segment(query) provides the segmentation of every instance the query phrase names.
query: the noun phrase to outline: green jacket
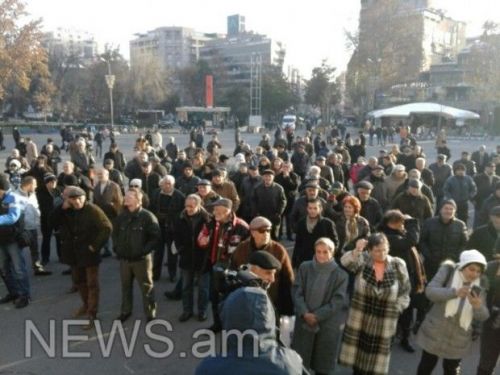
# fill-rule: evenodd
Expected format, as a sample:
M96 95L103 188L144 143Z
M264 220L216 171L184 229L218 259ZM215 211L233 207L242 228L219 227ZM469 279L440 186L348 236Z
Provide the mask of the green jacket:
M133 261L142 259L146 255L157 249L161 241L160 227L157 218L151 212L141 207L137 212L130 212L127 208L114 219L113 244L114 250L118 258Z

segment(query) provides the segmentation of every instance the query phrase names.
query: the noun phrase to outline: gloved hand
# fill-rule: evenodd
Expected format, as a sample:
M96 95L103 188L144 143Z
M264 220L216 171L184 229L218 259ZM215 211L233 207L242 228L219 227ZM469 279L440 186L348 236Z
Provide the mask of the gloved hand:
M171 249L172 254L174 255L178 254L178 249L176 247L175 242L172 242Z

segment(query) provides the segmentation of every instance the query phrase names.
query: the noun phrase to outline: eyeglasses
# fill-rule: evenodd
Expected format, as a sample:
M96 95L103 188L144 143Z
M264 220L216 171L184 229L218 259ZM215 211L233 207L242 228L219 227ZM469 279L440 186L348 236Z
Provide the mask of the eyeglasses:
M261 229L257 229L257 233L258 232L262 234L266 233L270 233L271 232L271 228L259 228Z

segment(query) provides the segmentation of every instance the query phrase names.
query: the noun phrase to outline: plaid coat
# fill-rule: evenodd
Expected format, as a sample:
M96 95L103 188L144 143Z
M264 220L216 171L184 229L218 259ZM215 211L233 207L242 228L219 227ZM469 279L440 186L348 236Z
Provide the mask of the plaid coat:
M342 264L350 271L356 274L354 292L343 336L339 363L363 374L384 375L388 373L392 337L396 334L397 322L400 314L409 304L409 295L411 288L407 269L403 260L399 258L388 256L383 279L380 283L376 281L372 258L365 251L355 260L351 251L346 253L341 260Z

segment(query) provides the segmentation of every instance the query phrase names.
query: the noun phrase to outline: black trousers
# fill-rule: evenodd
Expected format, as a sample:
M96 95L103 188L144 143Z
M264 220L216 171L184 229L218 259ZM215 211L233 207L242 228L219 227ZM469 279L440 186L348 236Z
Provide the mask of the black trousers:
M220 316L219 305L221 301L221 300L220 296L215 287L215 282L214 273L212 269L210 272L210 286L209 295L211 303L214 325L215 326L222 327L222 324Z
M484 324L482 333L481 337L480 356L477 375L489 375L493 374L498 359L500 354L500 328L494 329L492 326L491 319Z
M410 294L410 304L407 309L403 311L399 318L399 323L403 339L407 339L409 338L412 326L414 309L418 310L417 311L417 322L422 322L425 317L425 311L426 313L425 304L425 295L421 294L420 295L414 294Z
M417 371L417 375L431 375L433 370L437 363L439 358L437 356L427 352L424 349ZM443 359L443 375L460 375L460 359Z
M177 264L178 258L177 254L172 254L173 233L166 229L164 225L160 223L162 242L160 248L154 252L153 269L153 280L159 280L161 276L162 270L165 251L166 246L167 258L167 266L169 275L172 279L176 277L177 271Z

